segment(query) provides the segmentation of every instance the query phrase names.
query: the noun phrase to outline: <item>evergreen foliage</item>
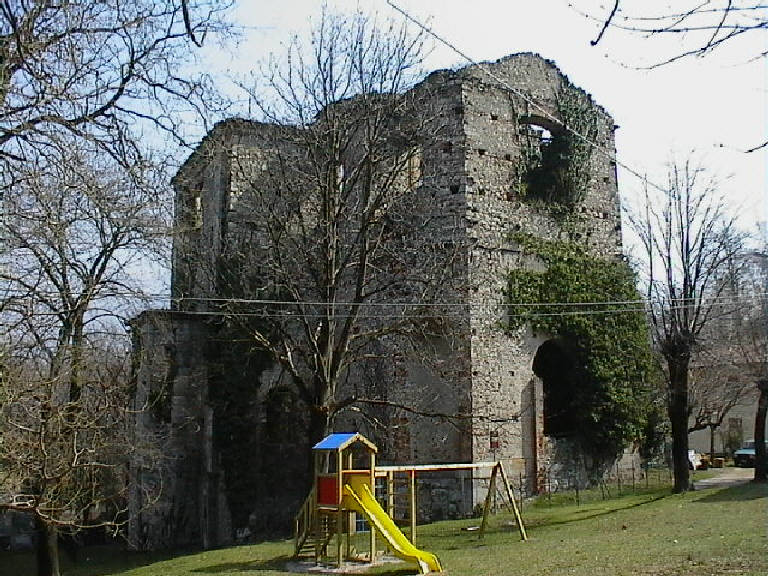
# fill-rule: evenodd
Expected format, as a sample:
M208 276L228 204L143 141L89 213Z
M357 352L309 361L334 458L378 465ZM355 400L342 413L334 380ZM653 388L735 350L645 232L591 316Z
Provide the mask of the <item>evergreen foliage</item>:
M520 268L511 272L508 279L509 329L514 330L528 324L536 332L548 333L566 343L579 369L573 373L573 387L569 418L573 423L574 438L586 453L600 461L615 456L631 441L641 441L650 424L657 421L658 404L655 400L656 373L647 326L642 309L638 309L634 274L626 262L615 260L605 260L589 255L583 247L571 243L549 242L519 233L515 238L524 252L537 258L547 267L543 272ZM586 303L579 307L559 305L562 303Z

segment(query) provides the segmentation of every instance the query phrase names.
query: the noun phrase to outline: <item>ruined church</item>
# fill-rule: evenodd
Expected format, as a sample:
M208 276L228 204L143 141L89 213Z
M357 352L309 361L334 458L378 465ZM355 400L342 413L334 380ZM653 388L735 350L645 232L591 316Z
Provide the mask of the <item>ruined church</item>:
M451 325L450 336L435 336L418 353L405 351L394 335L375 341L376 365L366 372L351 367L342 385L377 401L373 414L363 414L365 405L334 420L337 431L360 431L379 445L383 464L501 461L524 493L536 493L542 472L558 457L547 402L550 371L541 365L559 362L551 347L552 335L536 333L528 327L508 329L505 293L509 270L542 265L521 252L514 235L522 233L544 240L574 242L603 259L620 258L622 238L614 152L614 123L609 114L563 75L551 61L524 52L490 63L434 72L408 93L439 127L422 140L410 158L401 184L429 198L431 235L444 235L450 221L450 240L434 244L452 250L451 271L440 300ZM255 288L246 293L227 282L228 250L257 254L264 213L247 200L254 189L269 189L268 174L293 169L301 161L285 131L267 123L232 118L215 126L174 177L176 211L171 308L145 312L133 322L136 364L136 435L154 435L161 443L163 465L156 469L137 462L132 471L130 538L141 548L189 545L209 547L229 543L238 537L289 524L307 488L306 409L288 374L243 333L230 328L259 297L258 259L237 274L251 274ZM570 161L584 188L566 199L532 196L529 174L545 174L574 149L557 145L574 121L563 116L574 109L589 118L589 142L580 144L583 156ZM468 514L483 494L469 471L449 480L441 479L419 497L419 505L431 519ZM561 213L547 204L565 204L571 216L566 227ZM223 306L241 300L236 312Z

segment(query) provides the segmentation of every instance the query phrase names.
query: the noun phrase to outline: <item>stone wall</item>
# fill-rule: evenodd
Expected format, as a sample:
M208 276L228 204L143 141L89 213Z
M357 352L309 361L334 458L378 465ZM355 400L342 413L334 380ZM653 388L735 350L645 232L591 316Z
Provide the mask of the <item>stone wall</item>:
M609 158L614 149L612 119L585 94L571 85L552 63L530 54L509 56L495 63L466 69L462 95L467 139L466 151L468 234L476 242L469 256L473 414L478 416L473 429L473 459L478 460L503 459L511 469L524 469L529 491L536 489L537 464L543 447L541 412L543 403L539 379L531 370L537 348L549 337L523 328L512 334L504 329L505 320L504 293L508 270L522 266L538 266L520 253L512 238L513 233L524 232L546 240L565 240L583 244L596 253L608 258L615 257L621 247L620 218L615 166ZM584 200L575 207L564 226L562 214L555 214L539 202L533 202L521 195L517 174L525 131L524 120L539 117L541 123L549 125L546 119L558 116L557 93L564 88L574 90L598 115L598 142L607 154L593 153L590 167L591 181Z
M206 326L194 317L173 315L170 311L144 312L132 325L134 336L134 352L139 359L134 400L136 442L155 443L155 448L133 463L130 499L131 516L130 537L135 545L143 549L200 544L209 546L230 542L228 516L221 504L221 476L215 468L212 449L212 414L207 401L207 365L197 360L205 355Z
M136 381L134 430L136 441L149 445L132 464L130 537L133 544L143 549L189 546L213 547L228 544L252 534L266 535L284 532L307 490L303 412L294 391L283 383L278 372L249 350L251 345L208 316L168 309L141 314L133 323L135 353L139 359Z

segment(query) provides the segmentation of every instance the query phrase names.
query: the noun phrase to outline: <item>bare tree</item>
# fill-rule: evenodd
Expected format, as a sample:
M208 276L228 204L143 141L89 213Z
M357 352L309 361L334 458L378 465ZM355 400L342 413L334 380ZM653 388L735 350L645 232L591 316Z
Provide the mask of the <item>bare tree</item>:
M727 0L717 2L709 1L687 0L673 4L648 2L638 3L624 2L614 0L610 7L601 6L597 9L586 8L582 10L571 4L578 11L586 17L595 21L600 25L600 32L590 43L596 46L612 29L649 38L662 38L675 39L671 54L648 66L654 68L667 65L689 57L705 57L727 45L733 45L746 38L763 34L768 27L768 6L756 0L746 0L738 2ZM744 152L751 153L768 146L767 140L748 147ZM764 58L768 52L761 48L758 52L748 56L752 59Z
M727 0L720 2L690 0L676 3L673 9L668 3L658 7L644 2L641 8L633 4L629 6L619 0L615 0L605 16L595 17L603 22L598 36L592 41L592 45L597 45L611 28L652 36L663 36L686 37L688 46L657 65L667 64L690 56L705 56L713 51L746 35L758 34L768 28L768 6L756 0L739 1ZM765 56L768 51L753 55L757 58Z
M82 349L83 367L80 371L81 395L76 401L65 399L61 379L40 380L38 363L27 358L13 358L14 367L6 371L0 390L0 399L2 447L0 451L0 483L7 498L0 499L0 508L31 515L42 539L37 548L38 574L59 574L58 541L60 535L72 536L83 529L96 537L99 531L116 530L127 521L128 504L126 470L130 458L151 453L152 442L138 444L126 428L130 417L127 408L132 389L127 349L106 338L94 338Z
M768 482L768 450L766 450L766 421L768 417L768 379L766 375L768 368L768 303L763 296L757 319L752 315L752 330L747 333L752 335L749 346L744 348L748 351L746 358L751 361L754 367L755 383L758 390L758 401L756 411L754 432L755 450L755 464L754 481L762 483ZM755 265L750 267L752 284L751 288L753 294L764 294L766 282L768 282L768 253L763 245L763 250L753 253Z
M271 64L263 79L263 93L251 92L270 124L264 158L244 158L239 165L244 187L238 186L238 199L243 213L255 215L247 241L229 250L226 267L232 294L274 299L276 303L263 311L251 335L289 375L310 412L310 441L316 441L328 432L336 414L350 406L387 404L351 389L342 394L342 381L365 362L375 361L382 352L377 343L424 329L417 317L446 312L423 306L438 299L441 290L448 293L450 265L459 248L449 225L440 230L436 220L438 199L429 188L429 174L422 174L422 145L436 145L437 117L419 105L427 89L407 92L420 72L424 34L411 35L403 24L388 22L382 26L360 13L348 18L324 13L313 34L310 50L294 42L283 64ZM437 333L445 328L433 322L430 330Z
M765 286L768 279L768 258L764 248L749 253L745 256L746 270L742 276L739 288L742 296L760 304L745 308L745 312L742 316L737 337L732 340L737 348L737 357L748 367L747 375L757 388L757 399L753 437L755 442L755 463L754 482L768 482L768 455L765 448L766 415L768 411L768 380L765 375L768 364L768 303L765 298Z
M1 456L9 487L25 496L22 501L3 504L33 513L43 534L38 546L38 574L58 574L56 535L59 526L77 528L90 522L84 512L103 501L105 491L123 488L121 466L130 446L122 432L127 412L127 381L123 370L128 349L122 318L135 312L134 306L143 297L139 280L142 256L164 248L163 186L150 165L136 165L129 174L110 158L96 154L96 146L84 147L80 139L50 140L57 152L30 163L18 177L12 194L5 198L5 243L0 278L3 299L0 305L0 336L12 362L19 370L4 382ZM103 341L121 337L123 344L119 354L104 351Z
M629 216L644 249L644 272L651 323L656 344L666 364L668 413L671 425L673 446L674 488L677 493L690 489L688 462L689 378L692 358L706 336L706 328L720 318L733 312L734 307L720 298L725 293L738 256L742 250L743 236L736 228L734 219L725 212L722 201L717 195L717 182L689 160L681 165L671 165L668 174L668 186L659 199L652 199L647 192L644 214Z
M5 410L9 436L43 450L30 450L26 461L16 457L7 442L2 446L12 487L30 495L24 503L48 537L40 538L38 573L49 574L57 572L56 527L77 527L81 499L111 488L100 473L118 473L111 463L129 451L116 432L125 416L125 397L115 379L97 370L103 356L93 342L114 333L125 339L123 316L134 314L141 291L138 279L146 253L163 247L167 224L161 204L168 199L161 165L148 151L154 134L162 134L162 140L184 145L192 122L206 124L216 103L206 74L193 72L196 45L230 30L224 19L231 0L91 1L0 0L0 194L4 224L0 268L0 314L3 343L13 364L23 366L23 386L7 384Z
M231 2L227 0L136 0L128 3L117 0L51 2L47 0L1 0L0 5L0 172L4 192L13 184L19 166L50 153L50 141L64 134L97 144L116 158L139 156L136 136L146 128L159 131L178 142L184 142L183 112L197 114L197 121L207 122L211 99L205 74L192 75L190 67L196 53L188 48L212 34L226 31L222 19Z
M720 284L725 287L720 298L724 301L720 305L726 313L713 317L702 331L700 343L691 362L689 406L689 432L708 429L710 434L710 456L714 459L714 445L715 433L735 407L742 404L752 395L754 387L754 359L744 354L746 341L754 342L752 320L755 309L749 305L755 299L757 278L752 274L754 267L749 264L753 258L750 253L746 252L732 259L724 275L720 273Z
M766 449L766 438L765 433L768 410L768 380L762 378L757 381L759 393L758 405L756 413L754 438L755 440L755 466L754 481L763 483L768 481L768 455Z
M748 398L753 390L754 384L748 369L741 365L741 355L736 347L722 345L722 340L719 346L697 354L691 365L689 404L689 416L688 433L708 429L710 434L710 458L715 459L715 431L721 427L729 413Z

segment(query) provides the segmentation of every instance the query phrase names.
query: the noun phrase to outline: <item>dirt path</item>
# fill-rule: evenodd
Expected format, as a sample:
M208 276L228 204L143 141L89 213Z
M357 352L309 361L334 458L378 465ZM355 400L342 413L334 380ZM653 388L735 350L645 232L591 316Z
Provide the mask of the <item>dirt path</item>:
M705 479L699 480L695 480L695 489L700 490L718 487L724 487L749 482L754 476L754 469L750 468L727 467L717 471L718 475Z

